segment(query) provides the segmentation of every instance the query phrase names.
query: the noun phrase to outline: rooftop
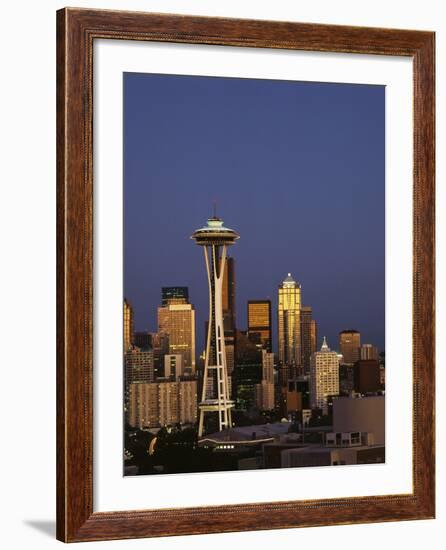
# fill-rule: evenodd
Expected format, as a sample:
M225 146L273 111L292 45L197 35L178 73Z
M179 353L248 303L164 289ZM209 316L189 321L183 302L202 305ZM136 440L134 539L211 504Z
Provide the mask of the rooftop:
M235 427L205 436L202 440L219 441L242 443L240 442L260 442L264 440L270 440L281 435L287 434L291 423L289 422L280 422L276 423Z
M281 286L284 288L293 288L301 286L296 282L291 273L288 273L286 278L283 281Z

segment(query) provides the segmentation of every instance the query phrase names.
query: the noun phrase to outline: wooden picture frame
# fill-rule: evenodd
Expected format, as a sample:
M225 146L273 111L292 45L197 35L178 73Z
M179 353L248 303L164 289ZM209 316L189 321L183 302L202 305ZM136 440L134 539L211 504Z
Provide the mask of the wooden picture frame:
M434 409L434 33L430 32L262 21L65 8L57 12L57 538L66 542L238 531L433 518L435 506ZM171 42L326 52L341 52L410 57L413 61L414 124L413 247L413 493L407 494L189 508L109 512L93 512L93 255L93 149L92 144L93 42L100 39Z

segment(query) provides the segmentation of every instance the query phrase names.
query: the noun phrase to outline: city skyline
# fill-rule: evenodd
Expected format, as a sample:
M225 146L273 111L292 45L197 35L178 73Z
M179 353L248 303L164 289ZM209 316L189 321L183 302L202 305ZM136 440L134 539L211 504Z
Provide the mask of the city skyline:
M248 300L270 299L272 303L273 349L277 351L277 288L289 271L302 287L302 304L311 305L318 324L319 341L325 334L333 347L341 330L353 326L361 332L363 340L384 348L384 94L382 87L289 82L125 74L125 211L133 214L125 216L125 296L134 307L136 331L156 331L156 308L161 305L161 289L164 285L189 287L189 300L196 310L197 354L204 348L204 325L208 312L205 273L199 269L201 255L189 245L190 231L209 215L215 200L226 223L239 229L244 236L234 255L236 290L236 327L247 329L246 306ZM163 123L167 108L174 123L175 133ZM260 127L253 114L259 109L267 113ZM317 162L317 152L323 150L326 163ZM156 134L147 130L149 119L157 128ZM230 131L236 116L238 132ZM225 130L226 141L221 138L217 128ZM268 160L257 153L268 150ZM169 164L168 158L172 155L179 161ZM337 108L327 111L327 101ZM192 147L191 133L199 147ZM196 141L204 133L209 139ZM155 239L160 230L164 238ZM347 123L350 132L342 131Z
M124 358L124 475L166 474L182 472L261 469L384 462L385 356L377 354L384 346L384 87L220 78L124 74ZM374 424L360 416L364 409L377 418Z
M273 353L277 354L278 359L280 360L280 348L278 335L279 329L279 324L278 320L280 316L279 299L269 298L261 298L249 299L244 302L244 306L247 311L245 324L242 327L237 321L234 328L238 331L250 332L249 315L249 308L254 304L267 304L270 310L269 315L271 338L271 348ZM160 305L154 307L158 313L157 321L154 327L149 328L145 327L142 329L136 325L133 318L134 333L139 335L156 333L160 330L159 321L159 310L165 308L167 304L162 305L165 300L164 295L165 290L170 288L175 289L181 288L187 292L187 297L184 302L194 307L194 303L190 299L188 293L188 287L184 286L180 287L167 287L165 286L160 289ZM385 346L378 346L368 338L364 338L364 334L362 330L344 328L336 333L335 337L330 340L335 343L330 347L342 353L342 344L340 341L344 333L356 332L361 334L362 342L359 347L363 348L366 347L376 348L378 354L385 351ZM317 319L311 319L313 309L311 305L304 305L301 301L300 306L300 316L309 313L314 332L315 346L318 349L325 339L330 338L320 331ZM124 297L124 315L127 315L127 306L131 306L133 314L135 309L131 301ZM284 282L292 276L288 272L287 276L277 288L279 297ZM197 358L205 349L205 345L203 348L198 347L195 349ZM202 329L205 342L207 332L206 328L207 324L207 319ZM195 323L195 330L197 341L200 334L200 328ZM300 346L305 346L304 340L306 335L300 334ZM298 324L301 326L303 319L299 318ZM128 337L124 333L124 340L127 341ZM303 347L298 353L304 353ZM231 257L228 257L229 260L235 260ZM274 302L276 306L275 311L273 306ZM299 293L303 289L299 288Z

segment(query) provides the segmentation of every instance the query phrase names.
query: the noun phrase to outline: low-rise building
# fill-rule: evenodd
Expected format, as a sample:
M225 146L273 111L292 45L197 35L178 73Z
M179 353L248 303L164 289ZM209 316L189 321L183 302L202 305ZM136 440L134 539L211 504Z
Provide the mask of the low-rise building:
M373 435L375 445L385 445L385 397L381 395L377 396L359 397L340 397L333 400L333 433L366 432Z

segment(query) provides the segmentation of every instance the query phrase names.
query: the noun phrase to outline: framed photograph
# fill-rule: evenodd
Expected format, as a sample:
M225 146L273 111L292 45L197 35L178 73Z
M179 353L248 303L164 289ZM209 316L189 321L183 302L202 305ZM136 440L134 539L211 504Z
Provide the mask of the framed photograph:
M57 13L58 336L57 341L57 538L68 542L434 518L434 32L65 8Z

